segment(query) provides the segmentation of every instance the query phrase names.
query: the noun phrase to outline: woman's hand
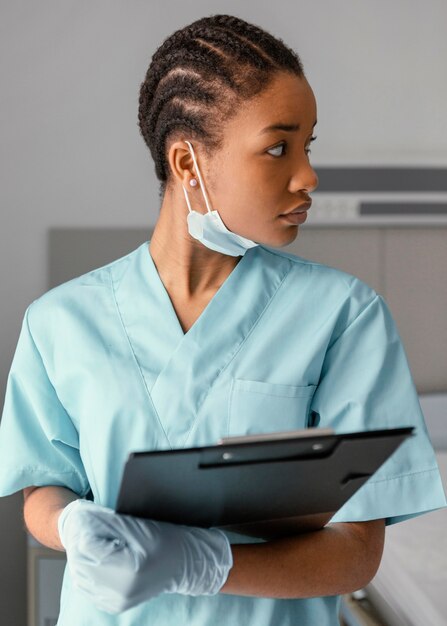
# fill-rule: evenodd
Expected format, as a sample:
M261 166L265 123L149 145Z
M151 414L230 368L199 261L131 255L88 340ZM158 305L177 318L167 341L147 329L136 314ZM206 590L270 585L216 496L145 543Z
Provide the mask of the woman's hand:
M231 547L226 535L218 529L205 529L143 519L115 513L112 509L100 506L88 500L78 499L67 505L58 518L58 528L61 541L67 553L67 560L74 586L85 593L97 607L110 613L121 612L162 593L177 593L189 595L215 595L225 583L233 563Z

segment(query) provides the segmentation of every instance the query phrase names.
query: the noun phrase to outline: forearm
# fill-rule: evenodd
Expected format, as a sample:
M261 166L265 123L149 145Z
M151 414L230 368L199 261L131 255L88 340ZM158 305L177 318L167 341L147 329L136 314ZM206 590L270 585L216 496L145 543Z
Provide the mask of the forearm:
M33 491L24 490L25 500L23 512L26 527L36 540L46 546L55 550L64 551L63 547L60 540L57 525L58 517L63 508L70 502L79 498L79 495L64 487L53 486L37 487Z
M347 523L328 524L324 529L301 534L293 537L274 540L265 543L232 545L234 563L227 580L220 592L231 594L261 597L282 598L305 598L348 593L363 587L371 580L380 561L380 553L373 560L361 540L351 532Z
M343 594L362 588L372 579L379 565L381 556L380 543L374 551L367 549L365 542L353 531L350 523L327 524L324 529L258 544L232 544L233 563L226 582L221 589L220 593L260 597L283 598L304 598ZM59 514L68 503L79 498L77 494L63 487L50 486L36 488L29 493L25 489L24 520L29 532L41 543L53 549L63 551L57 526Z

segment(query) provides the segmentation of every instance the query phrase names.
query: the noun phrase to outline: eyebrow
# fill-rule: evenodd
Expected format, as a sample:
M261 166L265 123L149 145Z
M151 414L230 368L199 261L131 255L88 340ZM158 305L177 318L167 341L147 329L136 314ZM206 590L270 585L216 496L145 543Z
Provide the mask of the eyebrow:
M275 130L292 131L296 131L300 129L300 124L293 124L277 123L266 127L259 132L259 135L262 134ZM312 129L317 123L317 119L313 124Z

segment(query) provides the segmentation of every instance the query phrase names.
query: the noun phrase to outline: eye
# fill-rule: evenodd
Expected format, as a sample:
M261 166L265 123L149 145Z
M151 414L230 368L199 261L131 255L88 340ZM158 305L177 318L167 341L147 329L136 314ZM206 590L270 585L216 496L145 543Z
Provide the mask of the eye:
M270 154L272 150L276 150L284 148L284 150L281 154L277 155L279 154L273 155L272 153L272 156L277 157L282 156L285 154L286 148L286 142L283 142L279 144L268 150L266 151Z
M286 154L286 150L287 144L286 142L281 142L281 143L266 151L270 154L276 158L283 156ZM276 150L281 150L284 149L281 153L282 154L271 154L271 151ZM306 148L305 151L306 155L309 155L312 151L308 148ZM318 138L314 136L310 138L309 143L310 143Z
M318 136L314 136L310 138L309 143L310 143L318 138L316 137ZM308 156L311 152L312 151L308 148L304 150Z

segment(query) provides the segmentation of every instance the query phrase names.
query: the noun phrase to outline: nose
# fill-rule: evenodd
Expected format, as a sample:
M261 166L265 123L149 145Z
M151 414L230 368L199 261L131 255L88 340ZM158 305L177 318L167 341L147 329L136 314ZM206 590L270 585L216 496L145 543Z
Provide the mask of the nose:
M311 165L307 157L300 161L299 164L290 182L291 191L295 193L302 190L311 193L318 187L319 181L317 174Z

